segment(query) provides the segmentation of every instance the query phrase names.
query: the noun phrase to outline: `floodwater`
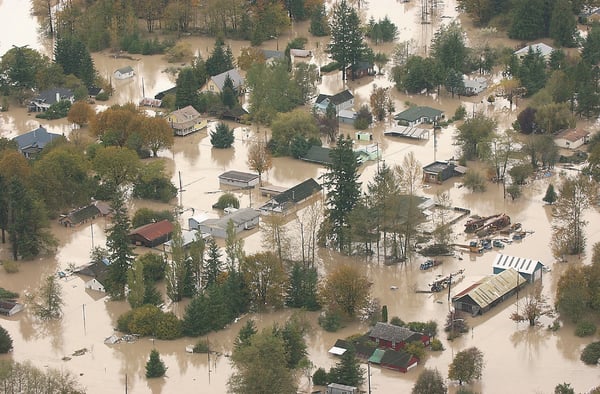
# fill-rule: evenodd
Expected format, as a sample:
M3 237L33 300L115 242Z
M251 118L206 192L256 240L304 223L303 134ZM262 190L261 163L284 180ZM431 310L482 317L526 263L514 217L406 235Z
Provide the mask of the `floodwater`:
M97 293L85 290L80 277L61 279L66 304L62 321L40 323L27 311L0 321L13 337L15 352L4 357L68 371L74 374L89 393L117 393L126 390L131 393L160 393L183 392L224 393L231 368L228 357L237 332L248 318L255 319L259 328L284 320L293 312L286 310L246 316L226 329L208 336L211 346L219 355L185 354L185 346L196 342L196 337L172 341L154 341L146 337L133 344L104 345L103 340L112 334L118 316L130 308L126 303L109 301ZM555 332L545 330L550 318L543 319L541 326L532 328L511 321L508 316L516 309L514 297L483 316L469 320L471 332L451 342L439 335L446 349L438 353L430 352L418 367L406 374L371 367L371 388L373 393L409 392L422 368L437 368L444 376L454 355L465 347L476 346L483 351L486 362L482 380L471 385L474 391L485 393L551 393L557 383L570 382L577 392L584 392L600 383L598 368L586 366L579 361L580 350L593 339L577 339L570 324ZM389 266L361 257L345 257L328 250L319 250L320 271L325 273L334 265L346 262L362 265L373 284L372 295L388 306L389 316L399 316L405 321L435 320L442 327L448 310L447 294L416 294L414 290L425 288L435 276L465 268L465 277L451 292L456 293L490 272L495 253L444 258L444 264L428 271L419 271L419 257L404 265ZM543 294L553 298L559 276L569 264L588 264L590 255L572 258L567 264L556 263L549 249L551 213L541 200L549 182L557 185L562 169L556 168L551 176L529 183L517 201L503 200L501 186L490 184L486 193L473 194L460 186L460 180L449 180L445 184L423 189L423 195L434 196L437 191L448 191L454 205L469 208L474 214L487 215L505 212L533 234L504 248L507 254L539 259L553 269L543 277ZM234 148L225 150L214 150L205 131L178 140L172 150L159 152L177 186L181 175L183 213L182 222L185 227L192 208L216 215L210 208L221 193L217 176L225 170L247 170L246 157L250 140L265 137L254 128L231 124L236 127ZM42 276L87 262L91 247L104 245L107 222L99 220L71 230L55 225L52 229L61 242L56 255L20 264L20 273L9 275L0 269L0 286L25 294L38 288ZM138 74L130 80L113 81L118 92L108 104L136 102L144 95L151 96L174 85L173 76L165 71L170 66L160 56L117 58L106 52L92 55L100 74L109 75L117 68L131 64ZM413 49L423 54L438 24L456 18L455 1L438 2L438 8L427 24L420 24L420 2L370 1L362 11L365 17L383 18L390 9L395 11L390 17L401 31L400 41L414 40ZM438 134L438 148L434 153L433 140L415 141L383 136L385 122L370 129L387 165L399 164L407 153L414 152L421 164L457 156L453 141L454 125L444 129ZM35 21L29 16L22 0L0 0L0 54L14 43L47 51L47 43L37 35ZM408 102L443 108L450 117L461 102L470 111L482 111L497 118L500 130L509 126L519 109L506 110L507 104L498 99L492 106L480 96L461 100L447 96L406 96L392 89L397 111L402 110ZM326 353L336 340L368 329L364 323L354 323L335 333L323 332L316 323L317 313L307 313L314 329L307 335L309 357L316 367L330 368L337 360ZM317 179L325 170L320 166L286 158L276 158L264 181L277 186L292 186L310 177ZM392 86L386 74L342 84L340 74L324 75L321 92L335 93L345 86L354 92L358 104L366 102L373 86ZM11 137L35 128L39 122L20 108L12 107L8 113L0 113L0 136ZM158 349L168 368L165 379L146 380L143 367L152 347ZM285 35L264 44L265 48L283 47L289 38L302 35L308 37L306 24L296 23ZM600 223L596 209L588 212L588 246L600 241ZM325 40L310 37L307 47L315 53L314 62L326 64ZM243 233L247 253L261 250L261 235L259 229ZM265 199L257 192L235 191L243 206L259 206ZM188 36L189 45L205 57L212 47L212 40ZM52 131L69 134L71 126L60 120L41 123ZM361 168L361 180L365 186L376 172L377 164L369 163ZM164 209L169 208L167 204L132 201L131 212L142 206ZM456 243L467 242L460 221L455 227ZM301 392L310 392L312 388L306 376L299 378ZM248 43L229 41L235 54ZM185 302L171 306L179 316L183 313ZM0 245L0 256L8 259L7 245ZM391 51L392 45L382 45L374 51ZM297 231L296 220L290 220L289 232ZM71 355L77 350L86 348L87 352L79 357ZM452 393L458 389L454 383L448 382ZM341 131L352 134L353 130L343 126Z

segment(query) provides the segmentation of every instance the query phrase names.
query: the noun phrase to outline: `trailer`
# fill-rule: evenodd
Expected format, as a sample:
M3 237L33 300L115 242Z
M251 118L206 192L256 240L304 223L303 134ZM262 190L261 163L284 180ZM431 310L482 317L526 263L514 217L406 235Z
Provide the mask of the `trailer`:
M435 280L429 285L431 292L441 292L453 283L455 283L460 280L464 279L464 273L465 269L461 269L444 277L441 277Z

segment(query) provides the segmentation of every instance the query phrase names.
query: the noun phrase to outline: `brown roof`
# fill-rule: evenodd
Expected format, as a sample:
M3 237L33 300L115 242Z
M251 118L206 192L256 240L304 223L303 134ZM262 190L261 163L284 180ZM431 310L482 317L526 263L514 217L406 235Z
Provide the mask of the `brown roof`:
M555 135L555 139L562 138L560 139L565 139L571 142L575 142L583 138L587 137L590 133L584 130L580 129L568 129L559 132Z
M373 338L378 338L378 339L396 342L410 341L410 339L416 339L421 337L421 335L407 328L403 327L396 326L388 323L377 322L368 335Z
M137 228L131 231L128 235L138 235L149 241L157 239L174 231L174 225L169 221L165 219L159 222L153 223L148 224Z

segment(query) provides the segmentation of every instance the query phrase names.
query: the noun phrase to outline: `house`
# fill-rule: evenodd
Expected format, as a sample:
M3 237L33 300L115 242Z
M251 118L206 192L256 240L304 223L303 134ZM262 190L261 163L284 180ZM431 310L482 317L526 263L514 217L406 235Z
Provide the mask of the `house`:
M395 115L394 118L398 123L399 125L410 126L415 126L422 123L433 123L444 118L444 113L440 110L426 106L412 106L407 109Z
M202 118L199 112L192 106L190 105L174 111L167 115L166 119L173 129L175 136L185 136L207 127L207 120Z
M389 349L383 351L383 354L379 353L377 355L381 354L381 358L377 359L379 357L373 357L373 363L380 365L381 367L405 373L411 369L417 366L418 360L416 357L402 349L396 351ZM376 356L375 354L372 356Z
M332 149L320 146L314 145L309 148L309 149L304 155L300 157L300 159L308 162L315 163L327 166L332 164L332 161L330 155L331 150Z
M429 164L423 168L423 181L429 183L436 183L440 184L451 177L463 175L467 171L466 167L457 165L452 162L448 161L436 161Z
M0 300L0 314L6 316L12 316L21 311L24 309L24 305L19 303L14 300L9 300L3 299L5 300Z
M254 188L259 182L259 178L258 174L242 172L233 170L222 173L218 178L220 183L220 184L237 188L246 189Z
M326 394L357 394L359 393L358 388L354 386L350 386L336 383L331 383L327 386L326 390Z
M514 268L508 268L498 274L486 277L465 289L457 294L451 299L455 310L465 311L473 315L483 314L496 305L515 294L521 287L528 283Z
M170 239L174 228L173 224L167 219L161 221L144 225L133 230L129 234L130 242L136 245L142 245L151 248L162 244Z
M570 149L577 149L583 145L589 142L590 133L584 130L575 128L576 129L569 129L560 131L554 135L554 141L557 146L561 148Z
M113 74L116 79L121 80L131 78L134 76L134 69L130 66L126 66L116 70Z
M162 100L150 97L144 97L139 101L139 106L144 106L154 108L160 108L162 104Z
M221 119L229 120L234 121L240 123L243 118L249 114L249 112L241 106L235 106L232 108L227 108L229 107L222 108L217 112L211 110L210 112Z
M108 275L108 267L110 266L110 262L106 257L99 262L93 262L75 271L77 274L89 277L90 279L85 280L84 285L86 289L102 292L106 292L106 288L105 286Z
M265 59L265 63L267 64L271 64L277 60L286 58L285 57L285 53L280 51L268 50L264 49L263 48L262 53Z
M92 203L84 207L78 208L71 211L67 214L60 215L59 222L60 224L66 227L73 227L88 221L94 219L99 216L101 216L101 212L96 205L97 204Z
M199 224L199 231L219 238L226 238L227 227L230 220L233 222L234 228L236 234L244 230L250 230L257 226L259 223L260 212L252 208L243 208L217 219L207 219Z
M578 16L578 22L581 24L586 24L590 25L594 23L600 22L600 7L592 7L584 6L582 10Z
M487 81L484 77L479 77L471 79L463 76L464 89L460 93L461 95L466 96L474 96L479 94L483 92L487 89L488 85Z
M72 103L75 101L74 93L70 89L62 88L53 88L40 92L28 105L28 112L44 112L52 105L57 103L61 101L68 101Z
M532 44L524 47L514 52L514 54L520 58L522 58L529 53L530 49L534 53L539 52L546 61L549 60L551 54L554 48L546 44L542 43L535 43L537 44Z
M361 78L365 76L370 76L375 75L374 64L369 62L364 61L360 61L354 65L351 65L346 68L346 73L352 80Z
M194 214L192 217L188 218L188 226L189 230L196 230L199 228L199 224L204 221L210 218L208 214L205 212L201 212L197 214Z
M211 76L207 83L202 87L201 92L211 92L217 94L222 93L227 76L232 80L234 89L237 93L241 93L244 83L244 78L240 74L237 69L231 69L215 76Z
M510 256L498 253L493 264L493 274L498 274L510 268L515 269L527 282L532 283L536 280L541 279L544 265L541 261L518 257Z
M322 190L322 186L311 177L303 182L283 192L272 198L259 208L262 213L283 213L313 196Z
M359 114L355 111L351 110L343 110L339 111L337 116L340 123L353 125L358 115Z
M325 113L330 102L335 106L336 114L343 110L351 109L354 105L354 95L347 89L334 95L319 94L316 100L315 108Z
M368 336L371 341L376 343L379 348L390 349L397 351L405 347L407 343L421 341L425 346L429 345L430 337L425 334L415 332L405 327L400 327L389 323L377 322L368 334Z
M13 138L22 154L27 158L32 158L42 151L45 146L53 140L59 138L63 138L61 134L50 133L43 127L41 125L36 129Z
M105 92L104 91L104 89L100 87L96 86L90 86L92 87L88 87L88 97L90 98L94 98L101 93Z

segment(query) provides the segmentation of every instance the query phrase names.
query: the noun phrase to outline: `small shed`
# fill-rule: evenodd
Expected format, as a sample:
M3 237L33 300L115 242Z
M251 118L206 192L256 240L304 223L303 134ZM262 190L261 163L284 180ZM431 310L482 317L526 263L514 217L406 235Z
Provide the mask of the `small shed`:
M444 118L444 113L440 110L426 106L413 106L395 115L394 118L398 123L399 125L414 126L423 123L431 123L435 122Z
M258 174L242 172L233 170L222 173L222 174L218 176L219 182L223 185L246 189L253 188L259 183L259 178Z
M355 139L359 141L371 141L373 140L373 136L372 133L365 131L357 131L355 134Z
M582 129L575 128L559 131L554 137L554 141L557 146L561 148L574 150L589 142L590 133Z
M358 388L354 386L350 386L336 383L331 383L327 386L326 393L327 394L357 394L359 393Z
M371 76L375 75L374 64L370 62L364 61L360 61L353 65L349 65L346 69L346 73L352 80L361 78L367 76Z
M312 51L308 50L300 49L290 49L290 56L295 57L305 58L313 56L312 55Z
M111 262L107 259L103 259L102 261L98 262L93 262L83 267L76 271L77 274L89 277L89 279L86 279L84 283L84 288L100 292L106 292L106 279L108 275L108 268Z
M6 316L12 316L21 311L24 309L24 305L19 303L14 300L0 300L0 314Z
M131 78L134 76L134 69L130 66L126 66L118 69L113 74L115 78L121 80Z
M461 94L465 96L472 96L477 95L483 92L487 89L488 85L487 80L482 77L478 77L471 79L465 76L463 78L464 88Z
M260 207L260 211L264 213L283 213L306 200L322 190L322 186L312 178L310 178L279 194L268 201L264 205Z
M452 177L462 175L466 172L466 167L460 166L448 161L436 161L423 167L423 181L429 183L436 183L440 184L446 180Z
M191 230L196 230L199 228L199 224L204 221L210 218L208 214L205 212L199 212L201 213L194 214L192 217L188 218L188 228Z
M522 287L529 283L513 268L509 268L497 274L489 276L475 283L454 296L452 302L455 310L465 311L475 316L486 312L494 306L500 303L514 294Z
M141 245L147 247L155 247L162 244L168 240L169 240L174 229L173 223L166 219L159 222L149 224L136 228L129 233L130 242L136 245Z
M309 148L309 149L300 159L305 161L319 164L324 165L328 165L332 164L332 160L330 156L331 149L330 148L314 145Z
M498 253L493 264L493 274L498 274L510 268L514 268L527 282L532 283L537 280L542 278L542 274L544 265L541 261L520 257L516 257Z
M236 234L244 230L249 230L254 228L259 224L260 212L252 208L243 208L217 219L207 219L199 224L199 230L204 233L220 238L226 238L227 227L230 219L233 223Z

